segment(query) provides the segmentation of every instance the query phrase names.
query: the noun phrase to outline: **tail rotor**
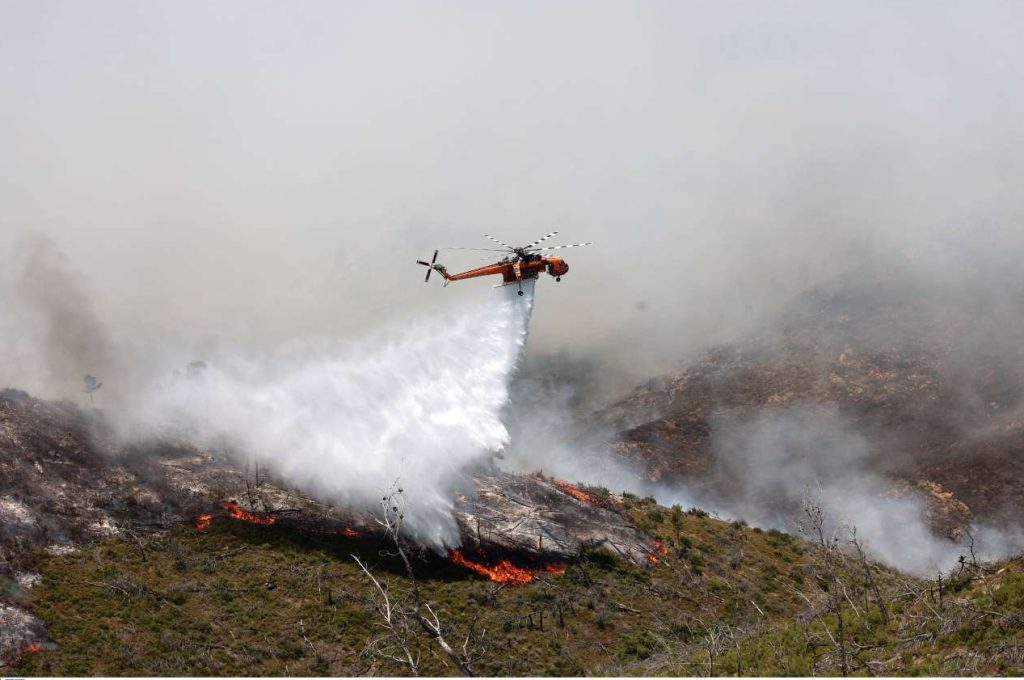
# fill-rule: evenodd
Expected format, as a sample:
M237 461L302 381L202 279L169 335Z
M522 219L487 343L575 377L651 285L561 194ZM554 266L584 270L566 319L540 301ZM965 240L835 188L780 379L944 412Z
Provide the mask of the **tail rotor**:
M419 260L417 260L417 264L423 265L428 268L424 281L429 282L430 275L434 269L434 265L436 262L438 255L439 250L435 250L431 262L427 262Z

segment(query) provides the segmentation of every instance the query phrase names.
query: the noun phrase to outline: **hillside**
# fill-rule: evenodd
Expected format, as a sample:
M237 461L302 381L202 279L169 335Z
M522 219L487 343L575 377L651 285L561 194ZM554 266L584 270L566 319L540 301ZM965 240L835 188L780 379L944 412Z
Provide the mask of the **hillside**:
M701 510L659 507L653 500L536 477L486 476L477 497L465 500L463 525L474 524L495 497L509 496L547 518L546 537L585 536L570 553L557 540L547 547L474 539L470 528L462 552L443 555L402 542L413 572L405 570L391 538L365 516L341 514L263 480L238 502L213 502L245 482L229 461L183 445L158 444L144 450L111 452L101 416L8 392L3 399L3 548L0 643L6 670L23 675L239 675L409 674L408 657L422 674L460 674L454 659L412 618L413 580L425 611L436 613L439 633L472 672L488 675L677 674L838 674L844 663L851 672L897 674L964 674L1021 672L1024 570L1019 560L999 565L979 565L970 556L940 582L914 578L864 559L845 535L816 534L812 522L803 538L714 519ZM626 535L645 541L641 553L624 551ZM393 626L384 628L384 592L391 606Z
M166 547L179 567L183 555L203 555L203 561L222 559L205 553L206 547L217 544L224 521L239 520L267 529L284 541L332 542L331 558L347 560L353 549L374 565L389 535L377 522L374 509L333 507L287 487L232 452L200 449L169 432L166 437L131 443L115 438L103 413L36 399L14 389L0 393L0 615L4 624L0 638L0 659L10 663L28 650L45 649L51 639L46 631L60 616L36 609L36 596L52 582L45 569L48 559L76 559L83 554L102 555L105 548L130 547L146 565ZM428 553L451 574L491 573L499 582L522 583L544 574L564 571L572 558L602 549L625 565L644 567L661 549L615 502L594 499L567 483L534 475L511 475L481 468L465 479L466 491L455 498L452 514L461 536L461 553ZM197 530L215 537L214 543L183 546ZM149 592L157 585L123 586L117 592ZM285 557L274 550L264 556L275 564ZM408 550L420 554L424 549L410 542ZM77 577L57 578L59 584L75 582ZM61 598L59 611L67 610L68 600ZM117 558L111 566L121 570L123 559ZM396 489L396 503L402 502L402 489ZM58 648L64 648L60 637L54 636Z
M47 623L48 639L36 652L24 652L12 671L24 675L107 675L229 674L302 675L408 674L408 665L388 657L397 651L381 624L380 595L352 557L365 559L395 602L407 602L410 584L400 565L376 539L332 537L220 518L204 529L182 526L138 542L122 538L107 539L66 555L37 554L29 565L41 575L40 583L21 595L21 604ZM424 553L414 564L417 580L451 640L463 641L473 670L484 675L562 675L607 674L703 675L839 674L829 587L833 586L820 549L795 537L722 522L698 513L667 510L642 499L609 497L669 548L645 567L601 551L581 553L561 572L544 572L525 585L500 585L437 556ZM848 556L837 561L849 668L859 674L1019 674L1024 643L1024 565L1019 561L988 567L967 566L941 585L911 578ZM455 674L457 669L427 636L412 629L407 640L423 674Z
M651 382L588 418L588 428L604 427L618 433L611 442L618 455L639 465L651 481L685 485L707 504L743 513L756 505L760 517L792 513L798 496L780 479L757 485L772 467L785 468L796 485L871 473L872 494L879 496L911 495L927 507L928 520L937 535L957 538L974 521L1013 529L1024 522L1024 490L1019 473L1024 442L1024 351L1018 341L1024 292L1017 276L963 271L955 284L880 266L848 275L809 290L791 302L776 321L739 341L715 348L677 373Z

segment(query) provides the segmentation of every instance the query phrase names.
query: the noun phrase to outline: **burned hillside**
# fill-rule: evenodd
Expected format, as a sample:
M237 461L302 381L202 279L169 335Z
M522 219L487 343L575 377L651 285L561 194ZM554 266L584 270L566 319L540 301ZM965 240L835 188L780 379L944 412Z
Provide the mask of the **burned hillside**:
M3 619L22 633L5 637L5 656L37 639L43 624L15 606L21 604L38 578L30 566L38 553L66 554L114 537L141 545L150 538L187 525L202 529L224 517L308 535L375 541L385 540L371 510L334 507L280 484L267 472L225 452L213 452L171 437L142 444L126 444L116 437L101 412L33 398L10 388L0 395L0 577L8 594ZM654 541L604 495L594 496L565 482L535 476L517 476L482 469L469 479L467 491L456 498L453 513L462 536L462 551L445 557L499 582L528 580L546 565L563 565L592 549L604 549L632 563L645 566L657 551Z
M35 548L74 546L77 541L125 531L160 530L205 514L222 512L225 499L284 524L327 531L345 527L373 530L372 512L334 507L277 484L267 472L225 453L198 448L182 440L168 439L133 445L118 442L98 412L86 412L70 404L47 402L10 389L0 400L0 457L3 540L7 558ZM480 469L470 478L471 486L457 497L454 509L465 543L481 544L497 549L569 557L583 548L605 546L632 560L641 562L650 542L643 533L625 523L612 504L591 498L567 483L536 476L518 476Z
M169 440L137 449L116 442L100 413L8 392L0 400L3 534L0 664L25 675L235 675L245 671L267 675L462 674L427 634L382 627L381 592L389 593L397 611L409 611L412 583L372 513L348 511L319 503L222 454ZM824 544L711 518L700 509L663 508L651 500L539 476L491 473L475 475L474 491L458 498L454 509L464 546L445 554L413 549L413 570L442 634L460 641L459 662L480 675L837 673L843 663L853 670L895 674L924 670L960 672L1019 668L1019 562L993 568L968 559L935 586L868 561L845 535ZM836 578L854 605L827 595ZM981 635L991 642L965 650L963 640ZM415 667L394 654L395 649L408 649ZM836 628L836 613L846 620L846 634Z
M955 284L901 268L867 267L810 290L793 300L774 323L736 343L717 347L675 375L651 383L591 417L588 422L618 431L612 445L619 456L640 464L648 479L668 484L682 483L715 507L774 506L779 516L793 513L775 480L757 486L776 467L807 474L795 483L827 483L837 476L852 484L862 471L882 482L876 493L887 496L910 495L926 505L929 523L937 534L956 538L974 520L1013 528L1024 522L1024 488L1019 473L1024 447L1024 348L1015 340L1024 326L1024 289L1014 268L993 273L964 268Z

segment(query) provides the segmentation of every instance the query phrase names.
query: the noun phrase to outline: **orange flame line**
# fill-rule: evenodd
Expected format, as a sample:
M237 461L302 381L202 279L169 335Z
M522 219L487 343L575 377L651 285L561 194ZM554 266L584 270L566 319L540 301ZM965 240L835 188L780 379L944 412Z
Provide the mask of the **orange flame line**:
M600 499L592 494L588 493L565 481L559 480L553 480L554 485L569 495L581 501L593 504L600 504Z
M505 559L492 566L468 559L459 548L449 549L450 559L457 564L472 570L498 583L513 585L522 585L530 582L542 571L557 575L566 572L567 566L558 564L549 564L540 569L532 570L517 566Z
M278 517L265 513L256 513L247 511L243 509L233 500L224 501L223 506L230 517L256 524L263 525L274 525L277 521Z
M257 513L244 510L234 501L229 500L223 502L223 506L229 517L261 525L272 525L277 522L278 518L267 513ZM340 534L350 538L362 536L361 532L349 527L344 527L340 529L306 529L306 530L329 535ZM205 529L212 525L214 514L201 514L194 521L194 528L199 529Z

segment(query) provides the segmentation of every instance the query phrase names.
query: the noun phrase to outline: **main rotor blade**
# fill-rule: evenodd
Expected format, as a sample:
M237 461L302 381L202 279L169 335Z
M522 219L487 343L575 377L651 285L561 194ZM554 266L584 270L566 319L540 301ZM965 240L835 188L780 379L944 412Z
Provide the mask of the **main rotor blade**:
M484 234L485 238L486 238L500 245L509 250L515 251L515 249L507 244L489 235Z
M442 249L455 250L470 250L477 251L500 252L515 252L510 249L501 249L479 248L457 247L445 247Z
M534 252L536 252L552 250L592 245L592 242L586 242L584 243L571 244L567 245L551 246L542 248L534 249Z
M559 233L558 231L554 231L536 240L524 248L529 249L533 248L544 241Z

